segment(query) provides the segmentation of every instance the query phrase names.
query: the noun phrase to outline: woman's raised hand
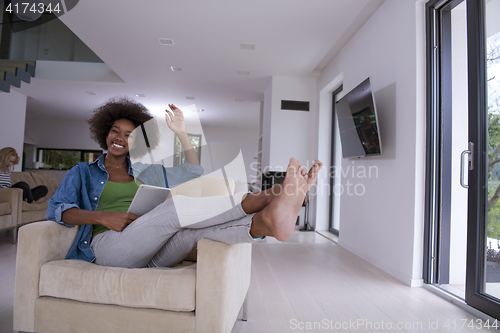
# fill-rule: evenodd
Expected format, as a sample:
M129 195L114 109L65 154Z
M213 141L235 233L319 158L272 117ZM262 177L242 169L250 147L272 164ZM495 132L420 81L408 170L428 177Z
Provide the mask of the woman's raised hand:
M168 126L175 134L184 133L186 132L185 120L182 111L174 105L172 104L167 105L169 106L172 111L166 110L165 109L166 113L165 117Z

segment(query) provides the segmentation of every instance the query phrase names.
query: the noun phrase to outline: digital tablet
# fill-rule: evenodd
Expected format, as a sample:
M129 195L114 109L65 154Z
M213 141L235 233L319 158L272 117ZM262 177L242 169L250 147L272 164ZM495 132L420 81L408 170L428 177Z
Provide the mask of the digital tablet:
M170 192L169 188L141 184L138 189L126 213L131 213L136 215L141 216L147 213L166 200Z

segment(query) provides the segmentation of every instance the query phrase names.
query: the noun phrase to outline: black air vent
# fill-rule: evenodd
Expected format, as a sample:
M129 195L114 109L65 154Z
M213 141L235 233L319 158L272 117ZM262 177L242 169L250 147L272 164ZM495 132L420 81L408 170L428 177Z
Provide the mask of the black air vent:
M286 100L282 100L281 103L281 108L282 110L301 111L309 111L310 109L309 104L310 106L310 102L306 101L298 101Z

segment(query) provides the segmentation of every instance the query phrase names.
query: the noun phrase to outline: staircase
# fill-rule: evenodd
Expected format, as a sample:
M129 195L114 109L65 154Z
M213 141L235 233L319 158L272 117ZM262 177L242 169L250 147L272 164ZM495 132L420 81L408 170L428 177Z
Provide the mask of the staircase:
M11 85L19 88L21 85L21 81L28 83L30 83L30 79L35 76L36 61L12 60L6 60L0 59L0 90L9 93Z

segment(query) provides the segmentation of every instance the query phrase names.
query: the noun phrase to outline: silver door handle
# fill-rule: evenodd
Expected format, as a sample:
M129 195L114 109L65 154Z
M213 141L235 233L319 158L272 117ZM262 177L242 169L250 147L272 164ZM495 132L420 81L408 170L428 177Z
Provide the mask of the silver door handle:
M469 188L469 184L465 184L465 180L464 167L463 169L464 163L464 159L465 155L468 155L467 164L468 165L467 169L469 170L473 170L473 160L474 144L471 142L469 142L469 149L464 151L461 153L460 166L460 185L465 188Z

